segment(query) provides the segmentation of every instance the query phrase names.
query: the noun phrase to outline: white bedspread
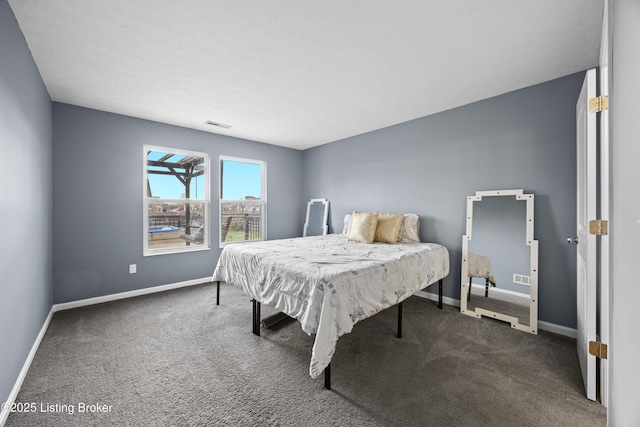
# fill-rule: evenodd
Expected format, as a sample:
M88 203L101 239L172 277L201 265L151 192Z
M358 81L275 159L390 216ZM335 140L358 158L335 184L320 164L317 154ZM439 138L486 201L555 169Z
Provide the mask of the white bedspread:
M310 376L316 378L330 362L339 337L351 331L355 323L398 303L420 290L448 275L449 269L449 252L444 246L432 243L368 244L350 242L341 234L227 245L222 251L212 278L239 287L252 298L297 319L306 333L316 335L310 365Z
M474 253L469 252L468 255L469 259L468 266L468 277L477 277L484 278L488 280L492 286L496 287L496 281L492 267L491 261L488 257Z

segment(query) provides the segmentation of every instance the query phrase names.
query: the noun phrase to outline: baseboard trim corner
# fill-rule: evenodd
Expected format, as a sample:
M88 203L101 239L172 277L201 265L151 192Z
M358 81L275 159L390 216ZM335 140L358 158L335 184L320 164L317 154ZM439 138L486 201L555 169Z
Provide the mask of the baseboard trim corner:
M10 407L15 401L25 378L42 340L48 328L54 313L53 305L47 316L39 333L36 338L14 385L10 394L5 403L9 404ZM10 413L9 409L3 407L0 413L0 426L4 426Z

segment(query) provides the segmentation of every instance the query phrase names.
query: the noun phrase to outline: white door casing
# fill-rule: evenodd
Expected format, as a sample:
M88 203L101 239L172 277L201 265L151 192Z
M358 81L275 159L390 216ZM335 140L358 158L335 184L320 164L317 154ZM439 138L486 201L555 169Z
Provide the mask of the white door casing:
M611 193L610 166L609 112L607 108L600 113L599 153L600 157L600 219L609 223L610 217L610 197ZM609 234L600 236L600 271L599 276L600 284L599 300L600 317L599 340L603 343L609 345L609 307L610 247ZM610 52L609 48L610 40L609 11L608 1L605 2L603 13L603 24L600 53L600 65L599 69L600 95L609 97L609 70ZM601 387L601 401L604 406L608 408L609 390L608 359L601 359L600 383Z

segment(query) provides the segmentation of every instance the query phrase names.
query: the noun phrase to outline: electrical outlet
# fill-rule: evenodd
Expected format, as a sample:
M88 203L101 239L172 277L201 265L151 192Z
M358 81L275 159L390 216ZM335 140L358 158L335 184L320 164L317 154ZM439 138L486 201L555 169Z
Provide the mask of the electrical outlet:
M129 267L129 273L131 274L135 274L137 272L137 268L136 264L130 264Z

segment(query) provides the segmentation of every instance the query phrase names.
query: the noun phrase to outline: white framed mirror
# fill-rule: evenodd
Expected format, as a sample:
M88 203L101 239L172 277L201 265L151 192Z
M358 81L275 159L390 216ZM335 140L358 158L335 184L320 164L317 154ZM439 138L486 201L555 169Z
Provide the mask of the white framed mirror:
M303 237L311 236L324 235L328 233L328 215L329 203L327 199L319 198L315 199L309 199L307 206L306 217L303 230Z
M460 309L463 314L479 318L483 316L510 323L512 328L537 334L538 301L538 241L534 239L534 194L525 194L522 189L503 190L479 191L473 196L467 196L466 234L462 238L461 299Z

